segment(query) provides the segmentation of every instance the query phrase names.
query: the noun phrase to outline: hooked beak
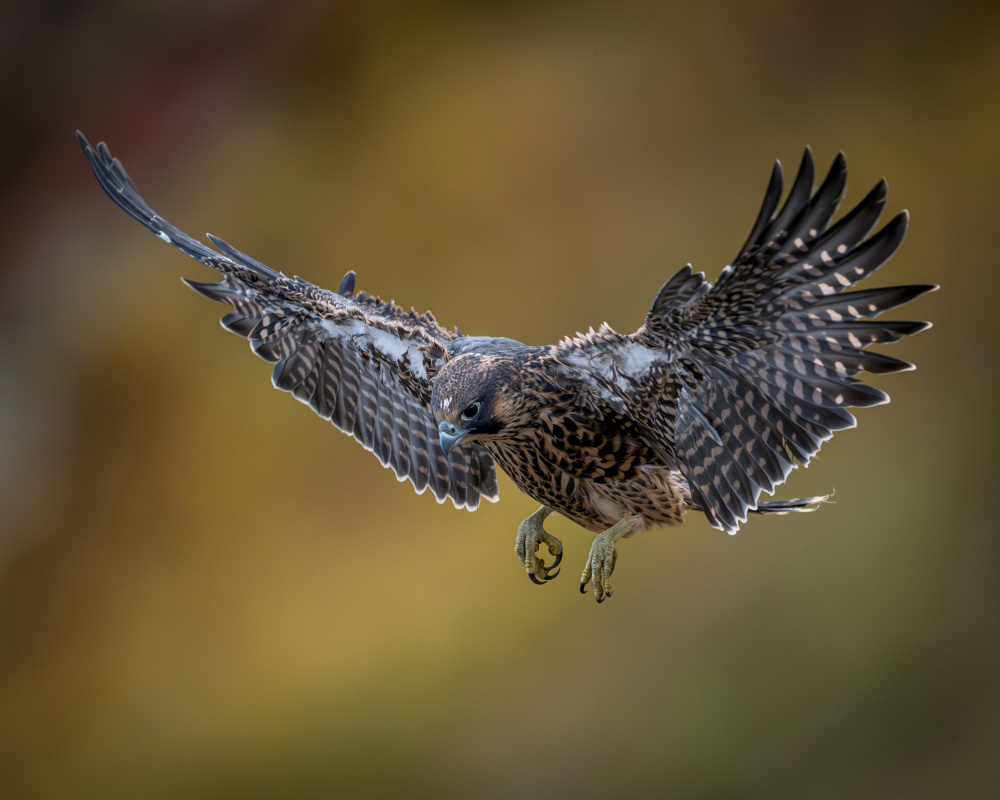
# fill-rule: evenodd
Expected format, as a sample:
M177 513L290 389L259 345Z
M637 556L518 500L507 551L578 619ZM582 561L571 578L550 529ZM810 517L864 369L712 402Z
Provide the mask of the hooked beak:
M468 431L459 431L454 424L443 421L439 424L439 439L442 449L446 455L466 437Z

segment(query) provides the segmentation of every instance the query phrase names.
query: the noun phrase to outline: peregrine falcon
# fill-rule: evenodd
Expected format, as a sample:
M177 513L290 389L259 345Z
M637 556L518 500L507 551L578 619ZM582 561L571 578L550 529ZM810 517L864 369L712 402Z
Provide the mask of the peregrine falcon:
M865 349L923 331L930 323L873 319L934 289L930 284L847 291L887 261L903 240L909 217L903 210L871 236L886 201L887 185L883 179L853 210L831 225L846 186L846 160L838 153L826 178L814 191L814 161L808 148L783 206L782 168L775 163L761 210L743 247L714 284L687 265L664 283L639 330L625 336L604 325L549 346L531 346L506 338L467 336L441 328L431 313L418 314L355 289L355 272L347 272L335 293L274 270L209 234L214 250L175 228L152 211L103 142L94 149L78 131L78 139L101 186L118 206L163 240L220 273L221 282L185 281L194 291L232 307L220 323L246 339L257 355L273 364L272 381L356 440L420 493L429 487L437 499L474 511L482 499L497 501L496 465L541 506L518 526L515 550L531 581L541 585L557 576L563 546L542 524L555 511L595 534L580 582L581 593L590 585L598 603L611 596L618 540L645 529L680 524L689 508L703 512L714 527L734 534L750 513L773 514L812 510L827 497L763 502L797 465L805 466L833 432L857 424L847 409L886 403L888 396L853 377L863 371L880 375L914 368L910 363ZM549 565L538 552L543 544L553 561Z

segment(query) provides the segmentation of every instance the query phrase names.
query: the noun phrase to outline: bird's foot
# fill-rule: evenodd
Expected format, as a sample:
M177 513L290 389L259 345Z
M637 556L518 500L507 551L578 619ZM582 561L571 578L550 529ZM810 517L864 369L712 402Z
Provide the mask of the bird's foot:
M541 585L557 576L563 553L562 542L544 530L543 522L552 512L543 506L520 524L516 539L515 551L522 565L527 570L529 578L536 584ZM536 552L543 543L547 546L549 552L555 559L551 566L546 566L543 560L536 556Z
M610 581L610 577L614 570L617 558L615 543L624 536L632 532L627 520L623 519L610 528L596 535L593 542L581 579L580 588L581 593L585 593L587 584L593 581L593 594L598 603L602 602L613 594Z

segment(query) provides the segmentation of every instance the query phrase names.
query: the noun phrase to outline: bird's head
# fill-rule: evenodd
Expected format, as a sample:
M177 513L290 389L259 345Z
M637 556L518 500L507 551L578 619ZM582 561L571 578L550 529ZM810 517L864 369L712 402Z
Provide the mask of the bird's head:
M430 408L438 425L441 447L447 453L462 441L510 438L523 422L519 372L513 360L508 357L491 355L465 354L452 359L441 368L434 380Z

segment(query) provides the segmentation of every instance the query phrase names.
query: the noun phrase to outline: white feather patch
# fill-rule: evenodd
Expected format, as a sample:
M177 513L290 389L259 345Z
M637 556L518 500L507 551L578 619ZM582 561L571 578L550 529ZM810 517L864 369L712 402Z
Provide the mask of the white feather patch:
M392 362L398 362L406 356L408 370L420 380L427 380L427 375L423 354L418 343L404 340L376 327L367 325L364 321L357 319L350 319L339 321L324 319L321 323L322 328L334 339L351 338L359 350L372 348Z
M668 360L665 353L634 342L625 341L608 344L607 348L596 355L590 355L583 351L571 351L566 360L571 364L583 370L599 373L610 380L613 367L621 374L634 379L642 378L647 375L653 365Z

